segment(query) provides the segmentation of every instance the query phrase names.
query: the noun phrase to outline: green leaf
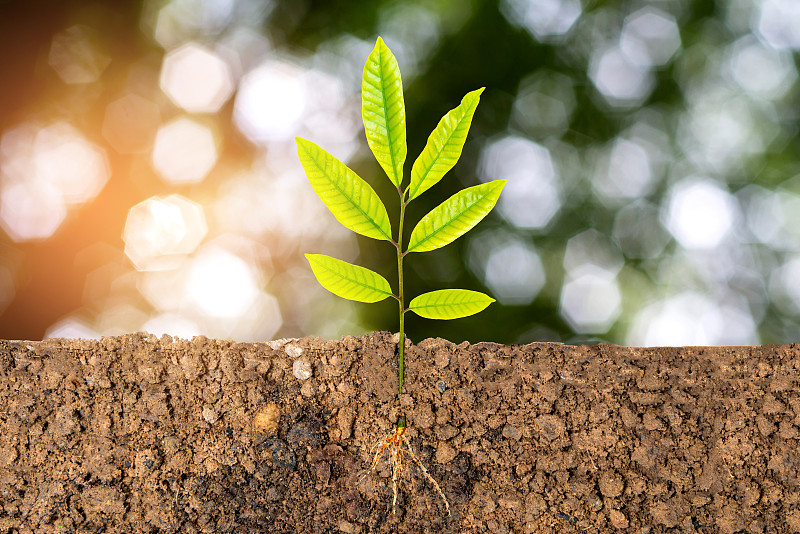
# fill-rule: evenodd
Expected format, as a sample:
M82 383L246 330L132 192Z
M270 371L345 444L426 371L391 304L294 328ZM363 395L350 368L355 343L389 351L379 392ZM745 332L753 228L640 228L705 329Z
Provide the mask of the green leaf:
M362 302L371 303L380 301L393 295L390 286L386 279L373 271L363 267L351 264L323 254L305 254L315 276L319 283L326 289L336 295L346 299Z
M459 106L450 111L441 119L436 128L431 134L424 149L413 165L411 173L411 179L408 191L410 200L414 199L434 185L453 167L460 157L472 120L475 111L484 88L480 88L465 95Z
M314 190L340 223L349 229L359 234L376 239L391 241L391 227L386 208L372 187L336 158L312 142L296 137L299 159Z
M410 237L407 252L422 252L438 249L452 242L470 230L488 214L494 207L507 180L496 180L462 190L454 195L427 214L415 227Z
M487 295L475 291L459 289L447 289L434 291L422 294L412 300L408 309L423 317L431 319L454 319L473 315L483 310L495 300Z
M395 57L379 36L364 66L362 81L362 114L368 145L379 163L395 186L400 187L403 177L403 168L407 153L405 109L400 71Z

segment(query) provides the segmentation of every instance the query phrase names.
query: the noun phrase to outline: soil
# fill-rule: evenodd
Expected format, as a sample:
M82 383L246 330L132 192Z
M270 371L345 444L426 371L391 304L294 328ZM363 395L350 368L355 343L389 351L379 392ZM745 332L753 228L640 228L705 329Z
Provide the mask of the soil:
M390 333L381 332L359 338L278 340L267 343L239 343L198 338L189 341L138 334L98 340L0 341L0 533L156 532L217 533L374 532L624 532L783 533L800 531L800 346L651 348L543 343L514 346L429 339L408 347L406 395L396 398L396 348ZM407 461L400 476L398 501L393 514L391 467L384 455L375 471L366 473L373 445L394 431L394 423L402 412L408 416L407 435L416 454L449 499L452 517L418 467Z

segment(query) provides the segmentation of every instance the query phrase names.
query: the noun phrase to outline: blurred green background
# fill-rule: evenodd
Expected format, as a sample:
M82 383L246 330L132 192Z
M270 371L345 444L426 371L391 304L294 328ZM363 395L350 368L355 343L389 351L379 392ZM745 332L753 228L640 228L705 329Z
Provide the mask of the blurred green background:
M376 188L394 217L396 196L367 148L360 120L360 72L378 34L397 55L404 81L409 150L406 174L441 116L471 90L486 86L461 161L441 182L410 205L407 227L460 188L499 178L510 180L495 211L473 231L440 251L408 256L408 295L457 286L488 292L499 301L476 317L438 322L407 315L407 333L415 342L427 337L510 343L538 341L590 342L600 340L629 345L723 345L794 342L800 337L800 160L797 134L800 3L794 0L664 1L508 0L488 1L321 1L192 0L113 2L5 0L0 9L0 338L93 337L133 331L252 340L313 335L331 337L397 328L396 303L356 304L334 297L316 284L302 253L327 253L396 278L394 250L386 243L355 236L339 225L314 195L295 156L294 135L311 139L344 161Z

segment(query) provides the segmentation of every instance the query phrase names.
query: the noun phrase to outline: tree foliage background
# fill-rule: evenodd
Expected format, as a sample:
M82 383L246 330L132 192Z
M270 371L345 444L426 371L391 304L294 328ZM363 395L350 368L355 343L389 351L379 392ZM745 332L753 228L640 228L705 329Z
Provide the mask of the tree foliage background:
M388 181L369 154L360 122L360 68L379 34L398 56L405 86L410 166L440 118L470 90L486 86L461 160L446 178L412 205L408 226L462 187L501 177L510 180L496 211L474 231L439 252L408 257L409 296L449 286L487 291L499 301L476 317L441 323L408 315L407 331L414 341L428 337L504 342L604 340L622 344L749 344L797 341L800 331L800 191L797 128L797 51L800 46L800 7L792 0L675 1L481 0L408 2L201 0L114 2L5 0L0 7L0 337L99 336L137 330L255 340L286 336L359 334L375 329L397 329L393 302L367 306L340 301L317 286L301 254L318 251L365 265L393 278L393 249L384 243L349 236L316 199L294 154L293 136L302 134L348 162L396 210Z

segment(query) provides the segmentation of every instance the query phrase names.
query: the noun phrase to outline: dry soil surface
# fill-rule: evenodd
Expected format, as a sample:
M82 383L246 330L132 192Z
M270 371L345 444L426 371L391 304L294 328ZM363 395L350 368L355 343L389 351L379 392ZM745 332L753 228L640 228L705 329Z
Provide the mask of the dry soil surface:
M755 347L631 348L605 345L571 346L549 343L514 346L429 339L407 349L407 393L396 399L396 348L389 333L380 332L358 338L278 340L267 343L239 343L198 338L189 341L133 335L96 340L0 341L0 533L154 532L219 533L372 532L624 532L800 533L800 346ZM393 432L399 414L408 415L408 436L416 454L448 498L453 516L448 516L437 491L407 457L393 513L391 467L384 456L375 471L366 474L372 445Z

